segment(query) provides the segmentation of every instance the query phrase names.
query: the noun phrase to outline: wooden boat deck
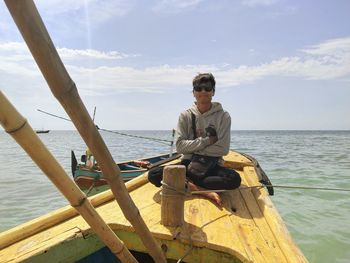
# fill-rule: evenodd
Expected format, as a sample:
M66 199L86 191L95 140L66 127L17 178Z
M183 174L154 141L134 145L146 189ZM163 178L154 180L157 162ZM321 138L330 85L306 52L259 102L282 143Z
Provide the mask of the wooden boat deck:
M185 203L185 224L180 228L173 228L165 227L160 224L160 190L147 182L145 175L127 183L130 194L146 223L168 258L176 260L186 255L184 262L290 262L308 262L293 241L264 188L255 188L243 189L247 186L260 185L254 168L248 159L237 153L232 152L226 158L228 166L236 167L242 178L242 185L239 189L225 192L221 194L224 204L222 208L218 207L212 202L198 195L187 197ZM94 251L104 246L100 240L92 233L88 224L79 215L66 220L64 215L76 212L69 206L9 231L0 235L0 262L47 262L48 256L51 262L72 262L83 257L89 251ZM126 220L116 202L111 200L112 196L108 191L95 197L92 203L100 199L104 200L101 205L96 210L131 250L144 251L144 246L135 233L130 223ZM19 241L9 241L12 235L14 239L17 233L22 233ZM13 244L3 248L6 242Z

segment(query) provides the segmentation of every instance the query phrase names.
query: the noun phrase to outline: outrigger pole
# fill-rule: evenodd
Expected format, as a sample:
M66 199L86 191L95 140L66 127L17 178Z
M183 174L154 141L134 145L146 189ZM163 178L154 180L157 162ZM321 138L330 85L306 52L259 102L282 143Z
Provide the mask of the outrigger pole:
M14 20L26 43L50 88L53 94L63 107L76 127L88 147L92 152L96 158L105 177L125 217L132 225L155 262L166 262L165 257L141 216L138 209L129 195L125 186L120 177L120 170L116 165L107 147L95 126L79 95L75 84L70 77L59 56L35 5L32 0L4 0Z
M93 230L118 258L123 262L137 262L137 261L123 243L116 235L110 227L106 224L87 198L86 196L69 177L63 168L53 156L36 134L25 118L18 112L1 91L0 92L0 124L2 125L6 132L10 134L27 153L38 166L56 186L69 202L79 213L91 227Z

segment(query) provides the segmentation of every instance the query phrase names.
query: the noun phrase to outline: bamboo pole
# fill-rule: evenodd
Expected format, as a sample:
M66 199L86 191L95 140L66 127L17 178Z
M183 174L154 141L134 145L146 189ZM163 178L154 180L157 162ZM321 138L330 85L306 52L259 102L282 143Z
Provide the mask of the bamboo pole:
M61 192L75 209L76 209L101 239L122 262L137 262L136 260L130 252L112 230L103 220L96 211L86 196L69 177L64 170L41 141L29 124L18 112L1 91L0 92L0 122L6 132L10 134L49 178Z
M14 20L48 84L53 94L62 105L79 132L88 147L93 153L97 160L106 179L110 186L113 193L127 220L131 223L155 262L166 262L165 256L160 248L155 241L152 235L127 191L125 186L119 175L121 170L116 165L108 149L90 117L79 95L76 87L65 68L53 44L35 5L32 0L4 0Z

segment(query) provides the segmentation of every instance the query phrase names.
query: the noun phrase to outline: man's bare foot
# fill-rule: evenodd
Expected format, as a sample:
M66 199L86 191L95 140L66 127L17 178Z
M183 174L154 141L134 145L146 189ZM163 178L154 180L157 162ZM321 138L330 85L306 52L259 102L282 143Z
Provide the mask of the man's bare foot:
M220 196L215 192L206 192L202 193L197 193L201 195L202 195L215 202L217 205L222 206L222 200ZM206 191L207 189L202 188L196 185L191 182L188 182L188 187L190 191Z

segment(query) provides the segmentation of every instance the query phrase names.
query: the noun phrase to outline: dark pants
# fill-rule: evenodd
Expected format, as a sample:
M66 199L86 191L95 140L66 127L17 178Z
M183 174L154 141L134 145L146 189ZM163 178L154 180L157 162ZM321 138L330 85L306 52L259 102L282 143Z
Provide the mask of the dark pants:
M186 169L186 177L195 184L200 187L212 190L231 190L239 187L241 183L241 179L239 174L235 171L216 164L206 172L204 176L199 177L194 174L192 174ZM160 187L163 174L163 167L157 167L150 170L148 174L148 180L153 184L158 187ZM192 160L182 160L181 164L186 166L187 168L191 161Z

